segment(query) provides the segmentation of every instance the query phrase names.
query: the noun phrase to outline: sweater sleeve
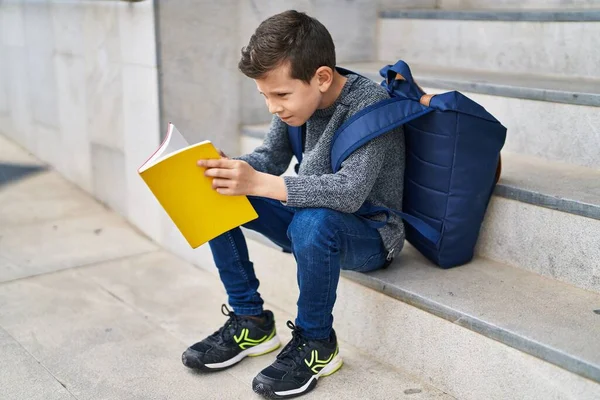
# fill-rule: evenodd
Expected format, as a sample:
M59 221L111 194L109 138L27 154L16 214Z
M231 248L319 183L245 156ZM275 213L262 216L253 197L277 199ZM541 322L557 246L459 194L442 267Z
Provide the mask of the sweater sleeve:
M287 125L276 116L273 116L269 131L263 143L251 153L233 158L244 161L251 165L257 171L279 176L285 172L289 166L293 155L287 132Z
M320 175L284 176L284 181L288 192L287 202L282 203L288 206L303 208L309 207L314 208L328 208L347 213L355 213L368 197L384 165L388 148L393 148L391 141L394 134L398 134L398 128L372 140L352 153L342 164L340 170L336 173Z

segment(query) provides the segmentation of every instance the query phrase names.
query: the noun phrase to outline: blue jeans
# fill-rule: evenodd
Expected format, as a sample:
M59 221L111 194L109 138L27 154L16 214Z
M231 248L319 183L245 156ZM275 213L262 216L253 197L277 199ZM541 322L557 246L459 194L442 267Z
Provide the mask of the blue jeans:
M377 230L355 215L324 208L295 208L284 206L278 201L265 198L248 196L249 200L259 215L258 219L248 222L244 227L261 233L284 250L293 254L297 263L297 278L300 291L297 316L295 324L302 328L304 336L310 339L323 339L329 337L333 321L332 313L341 269L364 272L378 269L387 265L387 252ZM236 228L221 235L209 242L215 263L228 295L229 303L238 315L257 315L263 312L263 301L258 291L259 282L255 275L253 264L249 259L247 244L240 228Z

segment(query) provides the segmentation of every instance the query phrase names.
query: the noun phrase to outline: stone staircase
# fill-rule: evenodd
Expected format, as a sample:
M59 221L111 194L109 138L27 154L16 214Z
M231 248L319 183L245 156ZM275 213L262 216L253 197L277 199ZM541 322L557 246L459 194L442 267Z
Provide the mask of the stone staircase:
M344 54L339 64L380 82L378 69L401 58L408 62L418 83L430 94L457 89L484 106L509 129L503 154L504 171L488 209L473 263L450 270L437 269L409 245L389 269L367 274L344 272L339 288L333 323L342 338L384 362L411 371L424 381L459 399L600 399L600 193L600 8L600 1L578 1L579 9L555 0L547 10L528 10L534 2L521 2L521 10L491 10L516 3L483 1L426 2L442 8L422 10L395 7L390 0L381 2L383 9L371 23L378 27L374 39L375 61ZM261 281L262 295L292 313L296 307L295 263L292 257L258 235L248 232L250 252ZM252 82L243 90L241 141L242 152L249 152L261 143L268 129L269 116L258 94L252 91ZM212 262L209 249L202 256L206 263ZM402 7L415 5L400 1Z
M0 399L5 400L142 399L263 399L252 392L251 383L256 374L274 361L277 351L258 357L247 358L234 368L218 373L200 374L183 367L180 355L187 346L214 332L226 319L218 311L226 294L218 278L166 251L136 230L122 218L74 185L38 159L0 135L0 306ZM318 388L306 398L323 400L336 398L387 399L402 397L413 399L455 399L403 370L397 369L379 361L344 340L340 340L345 362L344 368L331 378L319 380ZM284 343L291 339L291 333L284 321L295 318L277 304L266 303L277 316L278 334ZM363 385L364 375L372 376L372 385Z

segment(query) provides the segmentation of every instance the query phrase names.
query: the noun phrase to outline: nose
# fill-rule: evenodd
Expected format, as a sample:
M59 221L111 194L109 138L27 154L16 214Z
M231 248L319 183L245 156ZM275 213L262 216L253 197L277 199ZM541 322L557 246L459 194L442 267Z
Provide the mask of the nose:
M266 99L267 106L270 113L273 114L281 113L283 111L283 107L279 104L278 103L267 100Z

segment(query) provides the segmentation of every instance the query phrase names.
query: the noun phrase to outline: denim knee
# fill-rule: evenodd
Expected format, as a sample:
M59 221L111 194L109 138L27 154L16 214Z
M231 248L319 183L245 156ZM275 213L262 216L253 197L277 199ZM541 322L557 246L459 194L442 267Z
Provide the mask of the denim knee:
M294 247L311 246L318 244L325 244L331 246L337 246L337 234L341 228L343 217L343 213L331 209L323 208L306 208L296 212L288 228L287 235Z

